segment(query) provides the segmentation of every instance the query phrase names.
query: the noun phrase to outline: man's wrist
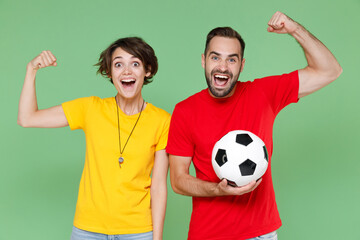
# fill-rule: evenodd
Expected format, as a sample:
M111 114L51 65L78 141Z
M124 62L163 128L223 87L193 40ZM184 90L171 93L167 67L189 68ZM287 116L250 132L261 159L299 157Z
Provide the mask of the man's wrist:
M213 196L221 196L220 192L219 183L211 183L210 188L210 195Z

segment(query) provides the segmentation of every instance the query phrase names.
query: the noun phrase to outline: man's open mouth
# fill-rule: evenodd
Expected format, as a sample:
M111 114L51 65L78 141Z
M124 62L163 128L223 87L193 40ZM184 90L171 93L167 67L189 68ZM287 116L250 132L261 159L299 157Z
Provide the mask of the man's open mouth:
M221 87L226 85L230 78L230 76L226 74L215 74L213 75L214 85L217 87Z

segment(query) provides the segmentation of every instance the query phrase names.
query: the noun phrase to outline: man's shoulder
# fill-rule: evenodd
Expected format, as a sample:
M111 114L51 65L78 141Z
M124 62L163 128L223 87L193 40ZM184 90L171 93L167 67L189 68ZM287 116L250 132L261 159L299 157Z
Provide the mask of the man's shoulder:
M176 108L193 108L207 93L207 89L204 89L190 96L176 104Z
M289 73L285 73L278 75L272 75L264 77L254 79L253 83L261 84L262 83L272 81L292 79L298 79L298 71L296 70Z

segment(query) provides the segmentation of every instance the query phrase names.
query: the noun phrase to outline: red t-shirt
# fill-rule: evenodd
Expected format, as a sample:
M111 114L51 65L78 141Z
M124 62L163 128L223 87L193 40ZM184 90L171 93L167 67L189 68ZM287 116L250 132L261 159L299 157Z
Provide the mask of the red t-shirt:
M188 239L192 240L219 239L235 240L251 238L271 232L277 229L282 225L277 208L271 175L271 159L273 148L272 136L274 120L279 111L287 105L298 100L298 90L299 86L298 71L286 74L257 79L252 82L237 82L235 93L231 97L223 99L212 98L207 88L177 104L173 112L168 139L167 152L173 155L191 157L196 171L196 177L205 181L220 182L212 167L211 158L213 146L220 138L230 131L235 130L247 130L257 135L265 142L269 155L269 165L260 185L253 192L238 196L208 197L193 197L193 206Z

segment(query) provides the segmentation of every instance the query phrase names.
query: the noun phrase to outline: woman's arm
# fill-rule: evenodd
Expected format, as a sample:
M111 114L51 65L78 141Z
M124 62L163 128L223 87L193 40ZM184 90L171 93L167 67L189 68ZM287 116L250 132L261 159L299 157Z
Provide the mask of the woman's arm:
M163 239L163 231L165 215L167 199L167 176L169 164L168 159L168 155L164 149L156 152L155 155L155 160L152 174L151 191L151 207L152 211L153 233L153 240L159 240Z
M46 109L38 110L37 100L35 86L35 80L37 71L41 68L44 68L50 66L55 66L57 65L55 56L49 51L44 51L41 53L31 61L28 64L24 83L20 98L18 112L18 124L23 127L31 127L48 128L63 127L68 126L68 122L64 113L61 105L56 106Z

